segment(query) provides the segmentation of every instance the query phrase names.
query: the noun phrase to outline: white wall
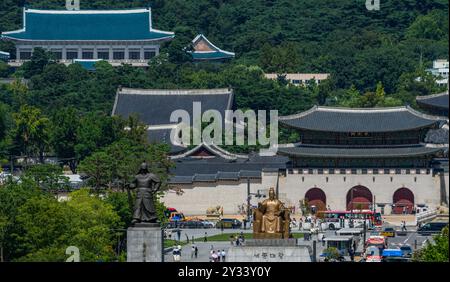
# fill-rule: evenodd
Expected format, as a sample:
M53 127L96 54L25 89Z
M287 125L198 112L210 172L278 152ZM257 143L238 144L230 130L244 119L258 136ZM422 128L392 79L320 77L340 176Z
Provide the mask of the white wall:
M334 174L330 175L320 174L289 174L285 177L281 176L279 182L279 189L281 201L284 197L298 208L298 202L305 197L306 192L311 188L317 187L322 189L326 194L327 202L331 209L346 209L346 195L352 187L360 185L367 187L376 198L376 203L392 204L394 192L400 188L405 187L411 190L414 195L415 204L426 204L432 209L440 205L441 198L439 177L434 177L430 174L386 174L382 175L360 174ZM237 205L246 203L247 185L245 180L239 183L235 182L203 183L192 185L177 185L185 191L183 195L179 196L172 192L167 192L163 200L167 206L173 207L188 215L205 215L207 208L219 205L223 206L225 214L237 214ZM277 176L272 173L264 173L261 181L251 183L251 192L256 193L258 189L266 190L271 187L275 187ZM256 204L259 200L252 196L252 204ZM387 206L384 212L389 213L391 209ZM448 192L448 183L446 185Z

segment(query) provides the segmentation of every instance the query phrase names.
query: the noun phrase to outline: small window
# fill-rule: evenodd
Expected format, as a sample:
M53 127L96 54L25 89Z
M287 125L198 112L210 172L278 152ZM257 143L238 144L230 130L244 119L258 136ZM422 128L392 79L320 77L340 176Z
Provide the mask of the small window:
M67 51L66 56L67 59L69 60L78 59L78 51Z
M60 51L52 51L53 58L56 60L61 60L62 58L62 52Z
M155 51L151 51L148 50L144 51L144 58L145 60L149 60L154 57L156 56L156 52Z
M93 59L94 52L90 50L83 50L82 53L82 59Z
M31 51L21 51L20 54L20 59L23 60L27 60L31 59L32 53Z
M107 60L109 60L109 51L107 50L103 51L102 49L102 51L98 51L97 56L98 59Z
M124 60L125 56L125 55L124 51L114 51L113 54L113 59L116 60Z
M139 60L140 58L140 51L138 50L133 50L129 52L129 59L134 60Z

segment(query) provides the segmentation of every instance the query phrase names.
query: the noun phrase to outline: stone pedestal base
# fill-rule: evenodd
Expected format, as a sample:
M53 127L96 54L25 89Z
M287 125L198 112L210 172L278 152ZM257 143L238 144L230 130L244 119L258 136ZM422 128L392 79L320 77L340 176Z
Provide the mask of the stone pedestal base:
M162 232L160 227L140 226L128 228L127 233L127 262L162 262Z
M236 246L229 249L227 256L227 261L230 262L311 262L311 256L309 250L306 246Z

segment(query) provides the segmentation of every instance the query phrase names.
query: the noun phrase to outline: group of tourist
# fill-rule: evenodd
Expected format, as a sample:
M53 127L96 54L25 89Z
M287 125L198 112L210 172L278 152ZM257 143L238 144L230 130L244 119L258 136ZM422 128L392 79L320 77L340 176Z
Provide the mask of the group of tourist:
M244 233L242 232L238 235L230 235L230 242L232 246L236 246L243 245L245 241Z
M225 262L226 260L226 253L224 249L215 251L213 247L214 246L211 246L210 257L210 262Z
M193 257L197 258L198 256L198 247L194 244L192 244L191 249L191 259L195 258Z

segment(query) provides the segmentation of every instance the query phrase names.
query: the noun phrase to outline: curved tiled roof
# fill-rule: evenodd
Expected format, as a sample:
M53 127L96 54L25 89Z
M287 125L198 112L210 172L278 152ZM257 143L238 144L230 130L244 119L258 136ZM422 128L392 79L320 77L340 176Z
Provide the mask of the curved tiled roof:
M367 108L361 109L321 107L315 106L309 110L295 115L279 117L281 123L287 126L299 129L317 131L340 132L380 132L401 131L433 126L443 119L426 115L407 107L379 108Z
M225 158L219 155L211 158L197 158L191 157L173 158L175 167L171 168L170 174L174 175L170 179L170 184L177 184L197 182L215 182L219 180L224 180L237 181L243 178L261 178L262 171L277 171L280 169L286 169L289 159L284 156L271 156L249 155L244 158L243 155L238 155L241 157L233 159ZM234 155L228 152L226 155Z
M196 38L194 38L192 42L195 46L200 40L204 40L207 43L211 50L203 51L198 51L198 50L189 52L191 53L194 60L216 60L232 58L235 56L235 53L227 51L225 51L219 48L210 42L203 34L199 34Z
M424 141L431 144L449 144L449 130L444 128L441 128L437 129L432 129L428 131L425 137L425 139Z
M117 10L80 10L76 11L62 10L46 10L24 9L23 24L23 29L15 31L3 32L1 37L17 40L59 41L63 40L80 41L131 41L140 40L144 41L163 40L174 38L174 33L153 29L151 19L151 9Z
M448 110L449 108L449 95L447 91L443 93L436 94L424 96L418 96L417 95L416 100L419 104L423 104L429 106L440 108Z
M231 109L233 100L233 92L229 89L204 89L176 90L134 89L128 88L123 88L118 90L112 114L121 116L125 118L133 114L138 114L141 121L147 125L166 125L175 123L170 121L170 117L173 112L177 110L183 110L189 113L192 124L194 102L201 102L201 114L208 110L216 110L220 112L224 120L225 118L225 111Z
M400 146L396 147L395 146L387 147L370 147L360 148L338 147L306 146L279 148L277 152L281 155L301 157L350 158L381 158L404 157L412 157L435 154L443 149L439 148L432 148L418 145L416 146L412 146L404 147Z

